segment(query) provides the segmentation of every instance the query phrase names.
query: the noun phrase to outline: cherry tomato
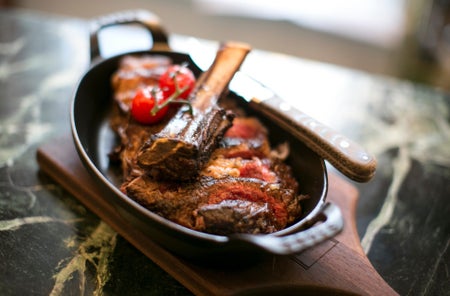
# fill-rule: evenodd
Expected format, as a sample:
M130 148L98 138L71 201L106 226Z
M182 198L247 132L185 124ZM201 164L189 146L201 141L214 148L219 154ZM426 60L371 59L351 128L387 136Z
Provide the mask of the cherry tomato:
M170 107L166 106L160 109L153 116L152 111L155 105L155 101L160 106L164 101L164 97L162 93L158 88L152 87L145 87L137 91L132 101L131 108L131 114L134 119L140 123L145 124L151 124L159 122L166 114L169 108Z
M182 93L177 96L178 99L187 99L189 95L192 91L195 85L195 77L192 71L184 65L171 65L166 71L159 79L159 85L163 93L165 98L170 97L176 90L175 81L176 81L180 90L186 88Z

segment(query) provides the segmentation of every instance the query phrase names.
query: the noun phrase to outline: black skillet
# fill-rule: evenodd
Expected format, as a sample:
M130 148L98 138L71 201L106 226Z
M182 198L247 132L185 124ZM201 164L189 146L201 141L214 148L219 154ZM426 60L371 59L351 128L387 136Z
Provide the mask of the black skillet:
M327 173L324 160L311 150L297 137L275 122L272 116L264 116L231 91L230 96L251 115L258 116L268 128L273 145L288 141L291 151L287 162L293 169L294 174L300 185L301 193L308 194L310 198L302 202L303 214L295 224L279 232L268 235L257 235L239 234L227 236L214 235L191 230L168 220L146 209L122 193L118 188L121 182L118 168L109 164L108 154L116 144L116 138L108 123L111 108L113 103L110 79L113 72L117 70L120 59L127 54L142 55L162 55L171 58L174 63L188 62L190 68L197 75L202 72L188 54L170 51L167 36L153 15L142 11L130 11L107 16L93 22L90 39L91 51L91 67L80 80L73 98L71 109L71 127L76 148L83 163L101 187L105 198L114 205L116 209L132 227L137 228L165 248L183 257L200 259L236 257L239 261L243 254L267 253L284 255L297 253L337 234L343 228L343 219L337 206L326 202L327 186ZM98 33L102 29L111 25L140 24L148 30L153 39L153 47L148 51L129 52L106 59L102 59L99 52Z

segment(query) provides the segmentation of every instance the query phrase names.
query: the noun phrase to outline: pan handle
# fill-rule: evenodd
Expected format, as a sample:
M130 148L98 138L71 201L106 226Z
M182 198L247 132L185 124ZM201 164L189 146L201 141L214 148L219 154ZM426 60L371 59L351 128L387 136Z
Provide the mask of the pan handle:
M323 207L322 212L317 216L316 223L309 228L308 229L284 236L266 235L259 235L237 234L229 237L230 239L240 243L251 244L270 253L280 255L291 255L302 251L317 244L333 237L343 229L344 221L340 210L337 205L330 203L326 203Z
M168 35L160 24L159 19L156 15L148 11L142 10L128 10L99 17L93 20L90 25L90 55L91 63L95 60L101 57L100 52L98 38L98 34L101 29L112 26L130 24L137 24L141 25L148 30L152 37L153 43L151 50L170 50L168 43Z

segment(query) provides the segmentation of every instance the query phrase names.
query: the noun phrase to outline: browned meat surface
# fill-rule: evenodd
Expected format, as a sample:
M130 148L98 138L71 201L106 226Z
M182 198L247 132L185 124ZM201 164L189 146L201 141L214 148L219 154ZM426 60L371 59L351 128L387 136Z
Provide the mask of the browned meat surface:
M158 181L147 175L143 175L124 186L123 190L127 195L152 211L177 223L196 230L218 234L227 234L240 232L251 233L270 233L284 228L295 221L301 212L300 200L305 196L298 196L298 184L292 176L290 168L279 159L273 157L269 148L265 130L257 119L245 118L236 118L233 126L225 136L221 143L221 147L215 151L197 181L180 183Z
M202 177L196 182L180 184L157 182L145 175L134 180L126 186L125 191L128 195L150 210L164 217L189 228L201 231L218 234L227 234L240 232L251 233L270 233L282 229L294 221L301 211L298 199L293 188L285 188L281 190L274 184L255 179L227 177L222 179L215 179L207 177Z

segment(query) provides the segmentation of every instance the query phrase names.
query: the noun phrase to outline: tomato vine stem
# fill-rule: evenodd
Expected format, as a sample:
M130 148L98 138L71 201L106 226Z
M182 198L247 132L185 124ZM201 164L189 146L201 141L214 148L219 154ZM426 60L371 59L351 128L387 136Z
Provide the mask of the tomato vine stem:
M182 88L179 87L179 84L177 80L177 76L179 72L179 70L174 73L172 78L175 86L175 91L171 94L167 100L164 100L161 104L157 104L159 103L155 101L155 104L151 111L151 115L153 116L160 110L170 104L177 103L185 104L189 107L188 111L191 116L193 115L193 110L191 102L188 100L183 99L179 99L180 95L188 89L189 87L188 85ZM181 67L187 67L187 63L183 63ZM152 91L156 92L158 90L154 89Z

